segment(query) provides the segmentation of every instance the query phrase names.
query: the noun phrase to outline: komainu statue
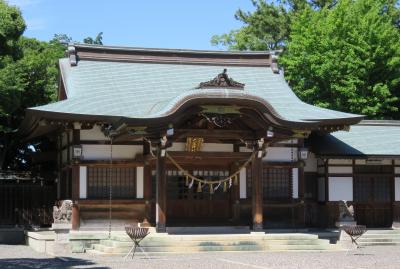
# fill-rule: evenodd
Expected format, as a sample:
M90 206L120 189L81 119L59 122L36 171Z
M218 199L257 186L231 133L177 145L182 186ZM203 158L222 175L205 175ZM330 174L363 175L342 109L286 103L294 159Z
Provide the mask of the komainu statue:
M54 223L69 223L71 222L72 210L73 202L70 200L62 200L60 206L60 201L57 205L53 206L53 215Z
M352 205L350 206L347 205L347 201L343 200L339 201L339 221L354 221L354 210Z

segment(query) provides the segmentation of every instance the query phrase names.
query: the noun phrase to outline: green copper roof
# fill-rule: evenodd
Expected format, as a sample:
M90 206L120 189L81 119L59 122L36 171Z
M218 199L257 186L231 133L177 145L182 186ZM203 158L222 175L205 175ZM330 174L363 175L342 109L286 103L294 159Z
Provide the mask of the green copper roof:
M92 115L118 116L130 118L153 118L165 116L172 107L184 99L190 98L198 93L225 98L234 97L247 99L246 95L258 97L270 104L283 119L296 122L307 121L315 121L327 119L356 118L361 116L316 107L300 101L287 84L282 74L276 74L268 67L241 67L235 66L151 63L140 63L82 60L78 61L77 66L71 66L69 60L65 58L60 60L60 68L65 85L68 99L62 101L34 108L30 110L64 113ZM228 76L235 80L245 84L244 90L222 89L196 89L200 82L208 81L220 73L227 67Z
M400 121L363 121L359 124L351 126L350 132L341 131L335 132L331 134L323 136L315 136L310 139L313 149L317 154L325 156L357 156L370 155L374 156L383 155L389 156L400 155Z

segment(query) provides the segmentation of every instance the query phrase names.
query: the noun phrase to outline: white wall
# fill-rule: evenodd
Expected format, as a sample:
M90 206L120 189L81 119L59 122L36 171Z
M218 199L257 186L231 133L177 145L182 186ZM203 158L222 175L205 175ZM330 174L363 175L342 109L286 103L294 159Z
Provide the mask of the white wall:
M293 161L297 161L297 148L281 147L270 147L268 148L267 149L267 154L263 159L263 160L270 161L284 162L288 162L292 161L292 149L293 151Z
M328 173L331 174L352 174L353 170L353 167L351 166L329 166L328 169Z
M396 177L395 180L395 201L400 201L400 177Z
M310 153L308 158L305 160L305 164L304 171L307 172L317 172L317 160L314 154L312 153Z
M400 167L395 167L395 174L400 174Z
M83 160L110 160L110 153L111 145L87 145L83 144L82 147L82 156ZM113 155L113 159L134 159L137 153L142 153L143 146L139 145L113 145L112 147Z
M144 168L142 167L137 167L136 170L136 198L138 199L142 199L144 196Z
M81 129L80 132L80 140L109 140L109 138L105 136L103 132L101 130L100 126L96 125L94 125L92 129Z
M299 196L299 173L298 168L292 168L292 197L294 198L298 198Z
M86 199L87 197L87 167L85 166L80 166L79 169L79 198L82 199Z
M352 159L329 159L328 162L328 164L343 164L352 165Z
M329 185L329 201L338 201L342 200L351 201L353 200L353 181L352 177L329 177L328 183Z

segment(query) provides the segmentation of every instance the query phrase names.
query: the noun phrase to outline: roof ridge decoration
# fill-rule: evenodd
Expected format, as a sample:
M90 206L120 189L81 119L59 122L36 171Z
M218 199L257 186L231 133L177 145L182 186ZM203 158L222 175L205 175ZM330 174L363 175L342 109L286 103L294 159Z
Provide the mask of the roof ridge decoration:
M205 82L201 82L197 88L196 89L218 88L224 88L237 89L244 90L244 88L245 84L243 83L238 82L229 77L227 73L227 69L225 68L222 73L218 74L216 77L211 80Z

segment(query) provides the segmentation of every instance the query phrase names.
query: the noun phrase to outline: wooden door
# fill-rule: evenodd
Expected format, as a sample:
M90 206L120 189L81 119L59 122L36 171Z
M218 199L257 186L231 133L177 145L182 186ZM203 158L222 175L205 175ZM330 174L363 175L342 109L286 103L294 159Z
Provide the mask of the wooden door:
M209 184L202 184L201 188L201 192L198 192L198 183L194 182L191 188L186 184L191 182L186 182L186 177L180 172L176 170L167 170L167 221L169 226L190 225L222 225L227 223L231 216L231 210L230 195L231 189L227 188L225 193L222 184L212 192ZM214 168L210 169L206 168L188 171L195 176L207 180L216 180L224 178L229 175L229 170L219 169ZM215 189L218 186L212 185Z
M392 224L392 182L393 178L391 174L385 172L385 168L380 173L376 173L376 171L372 171L373 173L366 171L366 169L358 168L354 177L354 196L355 218L358 224L366 225L368 227L390 227Z

